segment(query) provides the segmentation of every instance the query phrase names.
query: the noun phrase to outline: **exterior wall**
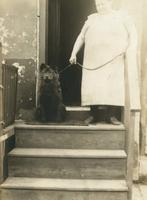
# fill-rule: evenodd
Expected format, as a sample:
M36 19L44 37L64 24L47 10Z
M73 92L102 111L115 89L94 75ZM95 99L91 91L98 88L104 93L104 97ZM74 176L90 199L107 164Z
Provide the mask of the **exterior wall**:
M36 88L35 83L35 77L37 48L36 43L37 33L36 29L37 19L37 11L36 0L11 0L13 1L7 0L1 0L0 3L0 40L3 46L3 58L6 63L12 64L19 68L18 94L17 100L17 104L18 118L23 118L27 116L27 110L32 109L35 105L35 92Z
M142 87L141 96L142 105L141 122L141 128L142 126L141 133L141 143L142 149L141 149L142 154L147 154L147 28L146 24L147 18L147 11L146 13L147 7L147 1L145 0L144 1L144 5L143 20L143 24L142 41L142 50L141 48L142 55L142 60L141 77L141 89Z
M139 52L140 70L140 74L141 104L141 116L140 121L141 121L140 125L141 125L139 130L139 127L136 127L135 136L135 143L134 141L135 146L135 150L134 169L134 179L137 180L139 175L141 174L145 175L146 171L145 173L144 167L142 167L142 163L144 163L144 160L140 162L141 158L139 157L140 153L144 154L147 149L147 105L146 107L147 99L147 92L146 88L147 82L147 55L146 51L147 47L147 36L146 38L147 32L146 22L147 18L146 10L147 8L147 4L146 0L139 0L141 1L135 0L118 0L120 1L114 0L114 3L115 7L120 8L127 9L129 14L132 16L136 25L138 33L139 47ZM141 150L140 152L140 148L141 146ZM138 118L139 120L139 115Z
M147 28L146 24L147 16L146 9L147 11L147 1L145 0L138 1L136 0L128 0L130 1L124 0L118 1L116 0L118 8L120 6L123 8L127 8L128 11L132 16L133 17L137 27L139 37L140 57L140 78L141 98L141 128L140 133L141 149L141 153L142 155L147 154Z

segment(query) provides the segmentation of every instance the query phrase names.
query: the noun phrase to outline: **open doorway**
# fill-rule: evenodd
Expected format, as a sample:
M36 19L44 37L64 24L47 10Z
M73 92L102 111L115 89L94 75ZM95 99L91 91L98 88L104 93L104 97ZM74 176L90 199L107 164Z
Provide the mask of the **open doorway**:
M58 70L60 71L69 64L69 60L72 49L75 41L84 23L87 18L87 16L96 11L95 10L94 0L50 0L48 4L48 14L47 25L48 29L47 44L47 63L53 66L58 66ZM63 98L65 105L80 105L81 99L81 80L82 70L78 66L74 66L61 73L60 76L61 83L63 94ZM78 62L82 63L83 57L83 51L82 49L78 55Z

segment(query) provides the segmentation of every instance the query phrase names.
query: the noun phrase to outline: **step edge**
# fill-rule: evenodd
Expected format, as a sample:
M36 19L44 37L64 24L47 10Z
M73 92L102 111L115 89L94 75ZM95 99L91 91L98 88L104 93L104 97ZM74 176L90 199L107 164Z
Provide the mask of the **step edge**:
M128 189L127 184L125 180L93 180L87 179L83 180L77 179L54 179L36 178L28 178L20 177L22 178L14 177L10 177L6 179L6 180L0 187L2 189L19 189L38 190L36 189L43 190L52 190L59 191L57 190L70 191L104 191L109 192L107 191L116 192L128 192ZM26 183L22 183L25 185L20 185L20 181L16 184L15 182L22 179L26 181L30 182L34 181L30 186L26 185ZM42 184L39 185L41 186L35 186L35 181L43 181L46 186L45 186ZM49 182L49 181L53 181L54 183L52 186ZM95 186L90 186L90 184L95 184ZM112 186L115 182L115 187L112 187ZM84 182L84 181L88 182L88 184ZM15 183L15 185L12 185L12 183ZM102 184L104 184L104 187L102 187ZM76 183L76 187L73 186L75 186L74 184ZM75 182L76 181L77 181L79 182ZM64 186L62 185L65 184ZM10 180L10 184L9 182ZM60 184L59 182L60 180ZM62 180L62 184L61 182Z
M78 149L46 149L36 148L38 149L32 148L15 148L7 155L10 157L29 157L40 158L38 157L47 158L85 158L93 159L96 158L106 158L115 159L120 158L118 159L123 159L127 158L127 155L125 151L123 150L100 150ZM29 152L34 151L31 153ZM24 152L19 152L22 151ZM37 154L36 152L37 150Z
M90 107L86 107L74 106L66 106L66 111L70 112L68 111L74 112L78 111L85 112L85 111L88 112L90 111Z
M17 129L34 129L41 130L39 129L47 130L45 129L50 130L74 130L72 131L77 130L88 130L93 131L91 130L95 131L94 130L98 131L99 129L99 131L103 130L108 131L125 131L125 128L123 124L121 125L115 126L117 125L104 125L106 124L102 125L101 124L95 125L87 125L89 126L81 125L76 126L78 125L33 125L25 124L21 123L23 124L16 124L18 123L14 124L14 128Z

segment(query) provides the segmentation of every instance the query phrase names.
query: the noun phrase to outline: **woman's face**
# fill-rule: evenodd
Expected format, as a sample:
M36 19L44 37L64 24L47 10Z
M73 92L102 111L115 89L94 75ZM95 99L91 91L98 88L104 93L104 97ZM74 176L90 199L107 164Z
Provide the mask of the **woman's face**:
M111 7L111 0L95 0L96 8L98 12L100 12L103 11L101 12L109 10Z

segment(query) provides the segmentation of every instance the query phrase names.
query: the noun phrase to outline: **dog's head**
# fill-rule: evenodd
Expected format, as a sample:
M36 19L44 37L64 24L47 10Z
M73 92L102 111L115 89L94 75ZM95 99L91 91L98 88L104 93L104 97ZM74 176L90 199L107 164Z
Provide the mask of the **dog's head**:
M46 81L51 81L58 78L58 72L57 74L56 69L54 70L53 71L52 67L43 63L43 64L40 65L40 73L41 79L45 80Z

